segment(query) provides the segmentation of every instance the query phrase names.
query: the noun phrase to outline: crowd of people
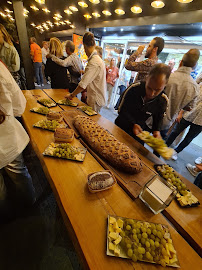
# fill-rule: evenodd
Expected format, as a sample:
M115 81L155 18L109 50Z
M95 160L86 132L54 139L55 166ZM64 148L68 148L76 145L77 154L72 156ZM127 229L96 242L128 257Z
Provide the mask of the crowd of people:
M193 48L184 54L177 70L174 70L173 59L168 65L158 62L158 56L164 47L164 40L159 37L154 38L149 44L143 61L137 61L146 47L141 44L136 51L132 53L126 62L120 77L115 58L111 58L110 63L107 67L102 59L102 48L96 45L93 33L87 31L83 37L83 46L88 59L85 69L80 58L75 52L75 45L69 39L66 43L66 51L67 57L64 57L63 48L60 40L54 37L48 42L44 40L42 49L34 37L30 37L30 55L33 62L37 87L44 85L44 74L47 82L54 89L70 89L67 98L71 99L81 93L83 100L97 112L100 112L101 108L105 106L109 107L111 102L113 89L117 78L119 81L120 97L115 106L118 111L118 116L115 121L118 126L141 143L143 143L137 136L141 131L146 130L152 133L155 138L164 138L169 147L177 137L185 128L190 127L188 133L176 149L172 159L177 160L177 154L183 150L202 130L202 75L198 77L196 81L190 75L192 70L197 64L200 54L199 50ZM16 74L20 69L20 58L9 35L3 25L0 25L0 140L0 208L9 208L3 170L6 172L15 187L15 199L22 198L29 204L34 204L35 196L31 178L23 161L22 153L29 141L28 135L16 117L21 116L26 106L26 101L16 82ZM136 78L131 81L131 76L126 73L129 71L137 72ZM200 166L192 168L196 173ZM186 166L191 171L191 164Z

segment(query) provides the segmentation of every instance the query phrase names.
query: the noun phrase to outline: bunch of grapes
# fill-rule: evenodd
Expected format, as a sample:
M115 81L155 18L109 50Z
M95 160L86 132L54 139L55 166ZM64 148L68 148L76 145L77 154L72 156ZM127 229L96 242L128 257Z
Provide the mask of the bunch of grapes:
M55 131L55 130L59 125L59 123L55 120L42 120L38 122L37 125L37 126L41 128L46 129L53 131Z
M77 148L75 148L68 143L64 143L62 144L58 144L53 153L53 155L60 158L73 159L74 159L75 155L80 153L75 149Z
M44 114L45 115L49 113L50 109L49 109L46 107L40 107L38 108L37 108L36 112L41 113L39 114Z
M93 107L87 106L83 106L82 109L84 111L86 111L90 113L93 113L95 111L91 108Z
M174 186L175 186L178 192L182 195L186 195L187 193L187 187L181 180L175 171L169 166L167 165L157 166L158 173L159 171L165 180L166 179L169 182Z
M124 227L122 232L119 234L123 237L121 244L127 250L127 254L135 263L137 260L144 261L149 261L157 263L163 265L161 266L166 266L166 264L170 263L167 249L166 244L172 244L172 240L169 233L167 228L159 224L148 223L148 222L135 221L131 219L127 219L124 223ZM167 258L167 263L165 259L165 258Z

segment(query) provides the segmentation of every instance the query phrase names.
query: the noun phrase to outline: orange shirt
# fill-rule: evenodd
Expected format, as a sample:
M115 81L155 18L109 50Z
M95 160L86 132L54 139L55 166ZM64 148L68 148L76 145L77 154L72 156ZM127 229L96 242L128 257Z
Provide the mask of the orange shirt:
M41 49L39 45L35 43L34 43L30 45L30 49L31 49L30 53L33 57L33 62L40 62L41 64L42 60L42 54Z

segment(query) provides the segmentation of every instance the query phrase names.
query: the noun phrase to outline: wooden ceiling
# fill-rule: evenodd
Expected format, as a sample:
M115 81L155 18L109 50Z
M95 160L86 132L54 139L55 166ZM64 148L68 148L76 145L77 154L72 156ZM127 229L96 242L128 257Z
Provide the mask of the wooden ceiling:
M121 19L132 18L137 18L143 16L155 16L172 13L177 13L197 10L202 9L202 0L193 0L193 2L186 4L179 3L177 0L163 0L165 4L165 7L160 9L154 8L151 5L152 0L113 0L113 2L105 2L104 0L100 0L100 4L93 4L88 0L45 0L45 5L38 4L35 0L23 0L24 7L29 11L28 17L26 19L28 24L33 23L37 25L41 24L44 22L49 21L54 22L53 17L55 13L59 13L62 16L61 21L68 20L73 24L77 24L88 25L88 23L91 23L103 21L120 20L120 27L121 25ZM50 28L49 32L60 30L68 29L70 27L67 25L62 25L56 26L56 25L52 28ZM142 7L142 13L138 14L131 13L131 7L135 5ZM8 4L6 0L1 0L0 8L4 11L6 7L12 10L12 5ZM63 11L68 8L72 5L78 8L77 12L71 11L74 14L68 15ZM119 9L117 8L123 9L126 13L123 15L119 15L115 13L115 9ZM86 9L78 5L79 1L85 2L88 6ZM107 10L111 12L112 16L107 16L102 13L103 10ZM92 16L92 12L97 12L101 15L98 19ZM31 5L35 5L40 10L35 11L30 8ZM84 18L84 14L89 14L93 18L88 19ZM50 11L50 13L46 13L41 9L45 7Z

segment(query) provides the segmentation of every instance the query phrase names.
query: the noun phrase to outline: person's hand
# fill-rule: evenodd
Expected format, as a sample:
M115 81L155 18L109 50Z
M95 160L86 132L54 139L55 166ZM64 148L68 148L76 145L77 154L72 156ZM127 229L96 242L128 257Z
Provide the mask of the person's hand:
M142 54L143 50L144 52L145 45L140 45L137 50L138 54Z
M64 97L67 99L72 100L74 96L70 93L69 93Z
M135 135L137 135L143 131L141 127L142 126L137 125L139 124L134 124L133 129L134 136Z
M153 131L153 137L160 139L162 139L161 135L159 131Z
M178 115L176 119L174 120L178 123L180 123L181 120L183 115L183 110L181 110Z

